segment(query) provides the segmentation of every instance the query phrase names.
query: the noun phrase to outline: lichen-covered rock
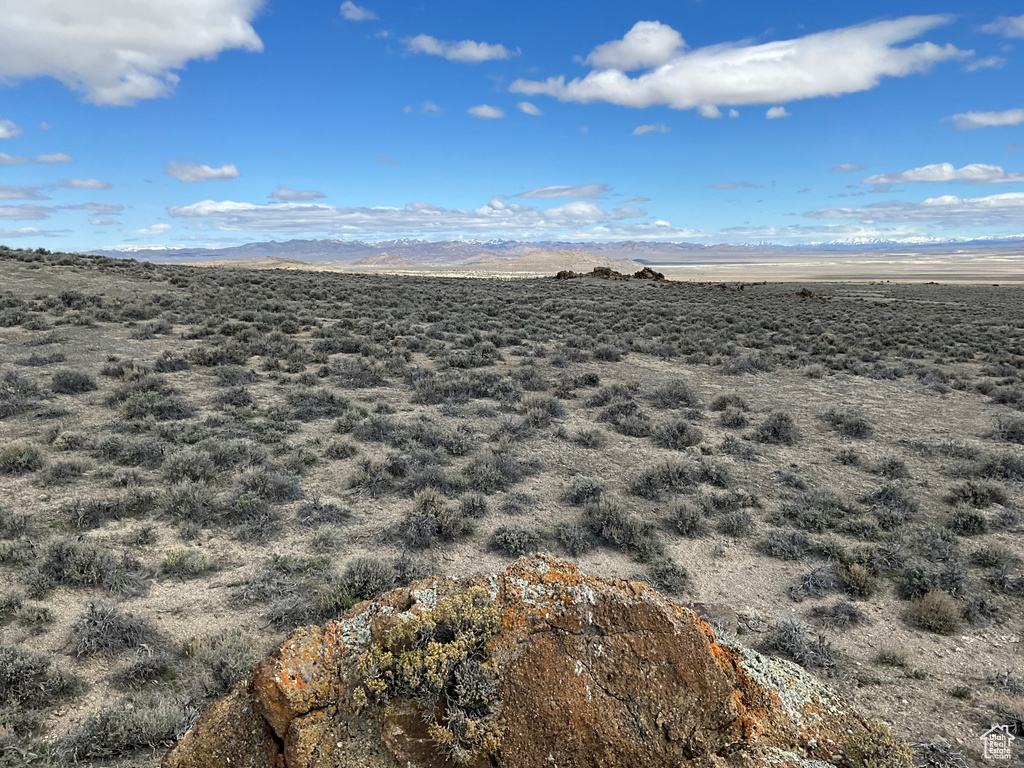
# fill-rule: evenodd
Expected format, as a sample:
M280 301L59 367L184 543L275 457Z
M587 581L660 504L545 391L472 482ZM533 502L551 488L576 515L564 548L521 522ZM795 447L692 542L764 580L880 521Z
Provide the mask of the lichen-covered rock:
M258 666L248 684L211 707L164 759L164 768L201 768L217 765L287 768L427 768L453 764L518 768L582 768L591 766L663 768L825 768L843 764L844 743L869 732L868 723L834 692L800 667L718 642L710 626L696 614L638 583L585 577L571 564L536 556L518 560L503 573L462 580L432 578L358 605L344 618L293 632L277 652Z

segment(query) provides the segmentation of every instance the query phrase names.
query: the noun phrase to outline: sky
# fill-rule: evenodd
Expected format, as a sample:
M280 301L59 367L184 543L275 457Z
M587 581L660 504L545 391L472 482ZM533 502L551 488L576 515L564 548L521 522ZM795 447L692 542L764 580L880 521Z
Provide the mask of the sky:
M1007 237L1024 233L1024 1L837 3L746 0L448 2L275 0L0 0L0 244L75 251L114 246L221 247L256 241L319 237L375 241L399 238L802 244L883 240L918 242Z

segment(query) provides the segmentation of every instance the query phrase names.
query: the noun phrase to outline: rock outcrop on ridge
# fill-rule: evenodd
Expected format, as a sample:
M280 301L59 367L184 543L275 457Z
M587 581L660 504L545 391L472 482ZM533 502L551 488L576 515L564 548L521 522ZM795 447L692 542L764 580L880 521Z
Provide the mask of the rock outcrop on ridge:
M697 614L639 583L582 576L574 565L539 556L519 559L502 573L459 580L432 577L358 605L343 618L297 630L241 684L212 706L164 759L163 768L438 768L453 765L512 768L680 768L825 768L848 765L846 754L870 733L868 724L836 693L801 668L716 639L714 632Z

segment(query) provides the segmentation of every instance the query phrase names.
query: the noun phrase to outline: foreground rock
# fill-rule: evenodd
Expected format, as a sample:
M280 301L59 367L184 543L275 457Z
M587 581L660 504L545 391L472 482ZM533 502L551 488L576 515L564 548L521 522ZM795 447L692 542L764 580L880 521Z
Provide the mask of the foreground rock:
M329 768L436 767L454 765L515 767L693 768L824 768L843 764L870 732L867 723L837 694L797 666L717 641L711 628L694 613L639 583L583 577L572 564L539 557L522 558L503 573L466 580L432 578L356 606L345 618L294 631L276 653L258 666L248 684L240 684L224 699L212 706L164 759L164 768Z

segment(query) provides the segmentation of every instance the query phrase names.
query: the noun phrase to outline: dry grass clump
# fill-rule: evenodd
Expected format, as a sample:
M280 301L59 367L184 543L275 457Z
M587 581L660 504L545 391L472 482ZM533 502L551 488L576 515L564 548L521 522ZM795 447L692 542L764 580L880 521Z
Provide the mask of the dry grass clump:
M941 590L933 589L913 601L905 613L905 618L910 625L933 632L946 635L953 634L961 625L964 613L963 607L957 600Z

